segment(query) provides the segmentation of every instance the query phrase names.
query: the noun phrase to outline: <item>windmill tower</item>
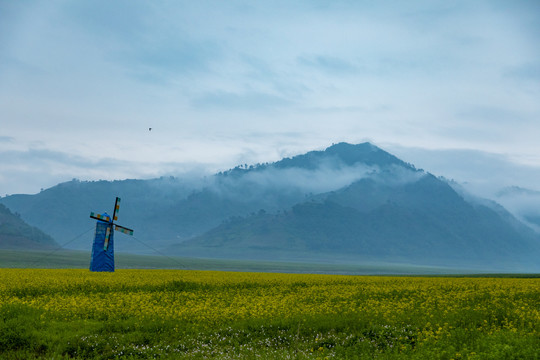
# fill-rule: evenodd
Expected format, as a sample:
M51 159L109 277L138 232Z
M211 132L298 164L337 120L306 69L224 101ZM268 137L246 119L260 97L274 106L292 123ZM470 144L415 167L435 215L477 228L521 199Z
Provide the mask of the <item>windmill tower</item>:
M114 261L114 234L113 229L119 231L128 235L133 235L133 230L113 223L117 220L121 198L116 197L115 205L112 218L107 213L97 214L91 212L90 217L97 220L91 258L90 271L103 272L101 271L114 272L115 268Z

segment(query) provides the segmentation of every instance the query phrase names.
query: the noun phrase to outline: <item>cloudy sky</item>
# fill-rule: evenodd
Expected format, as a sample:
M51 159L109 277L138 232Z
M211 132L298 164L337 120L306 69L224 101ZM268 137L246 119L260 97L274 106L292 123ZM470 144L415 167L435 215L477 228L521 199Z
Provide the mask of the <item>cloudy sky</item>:
M222 170L239 164L271 161L345 141L353 143L369 141L427 170L464 181L475 178L499 176L532 187L540 172L540 1L340 1L204 1L69 1L65 0L23 1L0 0L0 195L35 192L73 178L84 180L138 178Z

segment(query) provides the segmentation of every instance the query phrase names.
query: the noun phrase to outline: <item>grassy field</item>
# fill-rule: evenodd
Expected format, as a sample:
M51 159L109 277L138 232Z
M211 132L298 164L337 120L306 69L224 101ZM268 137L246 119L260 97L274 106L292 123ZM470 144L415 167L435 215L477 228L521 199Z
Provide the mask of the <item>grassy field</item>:
M114 273L94 273L81 269L0 269L0 359L7 359L156 359L256 359L372 359L540 359L540 282L539 278L398 277L289 274L171 270L121 270Z

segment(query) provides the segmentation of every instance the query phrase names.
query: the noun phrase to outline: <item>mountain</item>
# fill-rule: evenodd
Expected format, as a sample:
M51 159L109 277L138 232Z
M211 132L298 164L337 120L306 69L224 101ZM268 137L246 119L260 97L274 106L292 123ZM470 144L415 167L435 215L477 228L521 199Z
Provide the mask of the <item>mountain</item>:
M244 165L218 174L205 182L202 188L193 192L184 199L180 199L162 212L161 223L165 222L177 234L177 238L185 239L190 238L221 224L225 219L253 214L262 210L273 213L287 209L315 194L338 189L373 172L395 167L413 169L411 165L405 163L388 153L369 143L355 145L340 143L332 146L323 151L313 151L290 158L286 158L274 163L250 166Z
M320 151L313 151L272 163L240 166L208 177L86 182L75 180L61 184L35 195L14 195L0 199L1 203L18 212L29 223L45 230L62 243L69 243L71 248L90 248L93 234L89 233L76 242L72 242L86 229L92 230L95 224L89 217L90 212L112 211L115 196L122 197L119 224L135 229L135 238L123 237L114 242L118 251L142 252L157 248L181 256L321 261L378 261L501 269L529 269L537 264L536 259L540 253L538 235L497 204L470 196L449 182L418 169L370 143L356 144L339 143Z
M4 205L0 204L0 248L5 249L23 249L38 250L55 248L59 246L51 237L40 230L25 223L18 215L14 214L8 209Z
M409 166L393 156L369 143L354 145L341 143L334 145L323 151L313 151L273 163L238 167L209 177L179 178L166 177L148 180L96 181L80 181L76 179L60 184L34 195L12 195L0 199L0 203L19 213L24 220L50 234L61 244L67 244L70 249L90 249L92 233L78 239L82 232L93 230L95 222L89 218L90 212L112 212L115 197L120 196L122 200L118 224L135 229L135 237L142 242L122 236L115 244L119 251L138 252L151 252L154 247L163 248L201 234L219 225L224 221L234 216L247 216L262 209L269 212L287 209L314 194L338 189L382 167Z

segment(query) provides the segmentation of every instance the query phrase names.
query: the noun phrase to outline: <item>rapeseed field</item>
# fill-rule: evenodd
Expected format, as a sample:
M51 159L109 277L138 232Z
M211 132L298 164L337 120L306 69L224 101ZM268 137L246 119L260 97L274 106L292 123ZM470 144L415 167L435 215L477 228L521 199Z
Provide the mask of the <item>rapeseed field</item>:
M387 277L162 270L121 270L114 273L92 273L86 270L44 270L0 269L0 359L274 359L540 359L540 278Z

